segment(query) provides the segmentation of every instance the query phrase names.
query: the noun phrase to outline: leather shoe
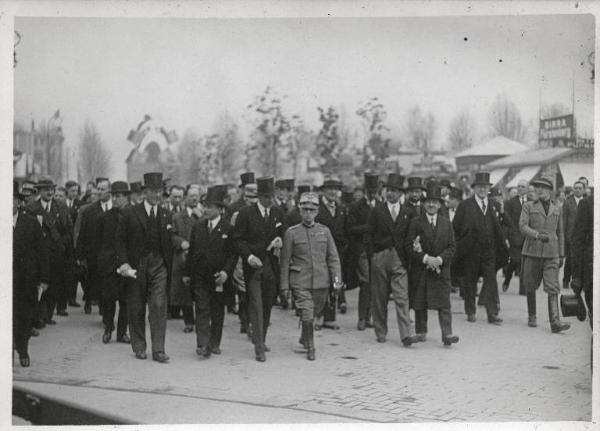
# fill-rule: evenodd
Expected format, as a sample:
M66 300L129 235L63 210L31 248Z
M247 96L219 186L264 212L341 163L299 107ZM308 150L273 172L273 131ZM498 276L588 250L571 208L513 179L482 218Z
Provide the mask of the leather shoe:
M169 357L165 352L153 352L152 354L152 358L153 360L161 363L165 363L169 361L170 358Z
M64 310L58 310L57 313L57 315L62 316L68 316L68 312Z
M221 353L221 351L219 347L217 346L213 347L212 346L211 352L214 354L220 355Z
M31 336L36 337L40 335L39 331L37 329L33 328L31 330Z
M359 320L359 321L357 325L357 329L360 331L364 331L366 328L366 321L364 320Z
M500 318L496 316L493 316L488 318L488 323L493 324L498 326L502 325L503 320Z
M55 321L52 319L46 319L45 323L49 325L56 325L56 321Z
M459 337L458 336L450 335L451 336L443 337L443 344L446 346L450 346L451 344L458 343L459 339Z
M186 325L183 331L185 333L189 333L193 332L193 327L190 325Z
M35 321L33 325L34 328L37 329L41 329L45 328L46 324L44 320L45 319L40 319L36 321Z
M87 314L91 314L92 308L91 303L88 301L86 301L84 305L84 313Z
M135 357L138 359L143 360L147 359L147 356L145 352L141 351L135 353Z
M29 355L23 355L25 356L20 356L19 359L20 365L23 367L29 367L30 365L30 359Z
M69 306L77 308L81 306L77 301L73 300L69 300L68 303Z
M127 334L123 334L125 335L119 336L116 339L116 341L121 343L130 344L131 342L130 338Z
M347 304L345 303L341 303L339 306L339 310L341 314L345 314L347 310Z
M467 321L472 323L476 321L476 316L473 314L469 314L467 317Z
M256 356L255 357L256 361L263 362L267 361L266 360L266 357L264 352L256 352Z
M413 344L414 340L413 337L406 337L401 340L404 347L409 347Z
M107 329L106 329L102 337L102 342L105 344L109 343L112 336L112 331Z
M385 343L386 342L386 338L384 337L377 337L377 342L381 343Z
M505 292L508 290L509 286L507 283L503 283L502 286L502 291Z
M207 347L198 347L196 350L197 355L205 358L209 358L211 355L211 350Z
M417 336L413 337L413 342L417 343L418 342L425 342L426 340L426 334L424 333L416 334L416 335Z

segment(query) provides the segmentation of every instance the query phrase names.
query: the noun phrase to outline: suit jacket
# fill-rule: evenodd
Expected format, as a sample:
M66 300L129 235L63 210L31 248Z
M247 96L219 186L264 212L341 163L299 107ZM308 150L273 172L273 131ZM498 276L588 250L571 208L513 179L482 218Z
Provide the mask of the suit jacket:
M49 282L49 257L47 244L44 240L42 229L37 219L33 216L19 209L16 225L13 230L13 245L12 249L13 267L13 300L17 304L28 304L34 306L37 304L37 287L40 282Z
M72 206L70 208L67 206L73 225L75 225L79 210L82 204L82 202L78 199L74 199L73 202Z
M50 214L44 210L40 200L37 200L27 205L26 210L29 213L38 216L42 221L42 230L44 234L44 241L48 250L50 259L51 271L63 267L65 259L72 251L72 236L73 226L66 206L55 199L51 200Z
M451 274L450 270L452 261L456 248L452 223L446 218L438 214L435 230L432 229L425 212L420 216L412 219L405 242L406 255L412 255L411 271L415 273L416 290L414 294L413 308L418 310L430 308L431 309L450 308ZM432 257L440 257L443 262L440 273L429 270L423 262L423 258L426 254ZM413 242L419 235L422 252L414 252L413 247Z
M190 217L186 208L172 216L173 224L173 228L172 243L173 247L172 272L170 290L170 296L171 304L175 306L187 306L191 305L192 297L189 287L184 285L182 280L185 270L186 260L189 250L186 252L181 248L181 244L185 241L190 242L191 234L193 226L199 222L199 218L194 214Z
M97 266L99 274L105 277L116 273L117 266L116 247L115 241L117 228L121 217L119 208L113 207L111 210L101 213L98 218L98 222L97 234L99 242L97 261Z
M593 288L593 268L594 216L594 197L592 196L582 199L579 204L574 226L572 241L572 250L573 278L580 278L584 292Z
M95 268L97 263L98 255L100 249L101 241L98 232L99 220L103 213L100 201L97 201L83 208L79 216L81 219L81 226L78 234L78 238L76 246L76 257L81 260L86 259L89 268Z
M404 204L403 207L408 214L409 220L411 220L416 217L420 216L420 214L425 212L422 206L420 205L416 205L412 204L408 199Z
M268 252L266 250L270 243L277 237L283 238L286 228L284 217L280 209L274 206L270 207L270 215L268 221L265 222L257 203L240 208L234 228L231 233L234 243L235 252L242 258L246 280L248 280L254 271L247 262L248 257L251 255L258 257L264 264L268 253L273 265L273 273L278 274L277 258L273 253L273 249Z
M519 226L519 222L522 209L522 205L519 197L517 196L506 201L505 206L505 225L507 228L507 236L509 241L510 247L521 250L525 237L521 232Z
M404 267L408 269L408 262L409 258L406 254L404 245L410 221L410 214L402 205L394 223L390 212L386 203L374 207L370 213L367 220L367 228L365 245L367 254L370 258L375 253L379 252L391 247L395 249Z
M216 287L214 281L214 274L221 271L225 271L230 280L237 262L237 256L234 252L231 234L232 227L226 218L222 216L220 221L210 233L208 227L209 220L204 220L193 225L190 236L190 247L187 259L185 265L185 273L191 277L191 286L209 286L214 290Z
M572 238L575 225L575 221L578 210L578 206L573 196L566 199L562 207L562 211L565 243L568 245L570 244ZM581 205L582 200L580 200Z
M547 258L564 257L564 235L562 223L562 215L560 207L551 199L547 216L540 200L530 202L526 202L523 206L519 222L520 230L526 236L523 246L522 255L536 257ZM538 232L548 234L550 238L549 242L545 243L535 238Z
M127 262L132 268L137 269L144 252L144 246L147 234L147 224L149 218L143 202L142 203L127 207L122 210L122 217L118 225L116 237L117 265L120 266ZM172 232L171 217L168 211L157 204L157 215L159 226L159 235L160 247L169 275L171 271L172 253L172 243L171 238Z
M285 217L286 225L290 227L294 226L301 223L303 221L302 220L299 209L297 206L288 211L285 215Z
M353 255L359 256L365 250L366 234L368 229L368 225L367 223L369 215L372 209L365 198L350 205L347 220L347 230L349 242L349 246Z
M325 203L322 200L319 205L317 216L315 218L315 222L322 224L328 227L332 235L337 248L338 254L342 256L347 246L346 231L346 225L347 211L344 205L336 203L335 210L335 214L332 216Z
M454 261L457 262L457 266L462 266L458 262L469 258L475 253L480 253L475 246L477 242L475 227L482 211L476 201L475 195L459 203L453 222L453 225L456 243L456 251ZM508 249L506 245L506 239L495 211L488 207L488 211L492 211L493 218L494 240L496 247L495 251L496 268L504 267L508 259Z

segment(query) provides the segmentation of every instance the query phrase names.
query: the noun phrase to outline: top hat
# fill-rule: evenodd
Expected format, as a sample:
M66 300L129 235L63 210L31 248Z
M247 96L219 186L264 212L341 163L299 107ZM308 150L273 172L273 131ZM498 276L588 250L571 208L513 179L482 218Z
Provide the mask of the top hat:
M319 204L319 198L317 194L313 192L307 192L302 194L299 200L299 207L303 207L307 206L315 208L318 208Z
M243 187L248 184L254 184L255 182L255 176L254 172L245 172L240 175L241 182L240 187Z
M280 189L284 189L286 188L286 184L285 180L281 179L277 179L274 184L276 188Z
M379 176L377 174L369 173L365 173L364 176L364 188L368 190L376 190L378 187Z
M141 193L142 191L142 186L141 182L131 182L130 185L130 192L133 193Z
M298 194L301 195L302 195L303 193L310 192L311 186L309 185L299 185L297 188Z
M36 190L37 189L46 188L55 188L56 186L51 178L47 177L41 177L35 185Z
M543 187L548 188L552 190L554 189L552 180L550 178L546 177L538 177L538 178L531 180L530 184L534 186Z
M394 173L389 173L387 181L384 185L388 188L394 188L402 191L404 190L403 185L404 181L404 177L402 175Z
M426 191L426 189L424 185L423 184L422 178L418 177L409 177L407 180L407 185L406 189L409 190L411 189L418 188L424 191Z
M208 188L207 193L205 199L205 205L217 205L222 207L226 206L225 205L224 201L227 196L227 185L216 185Z
M152 172L150 173L145 173L143 176L143 188L159 189L163 189L163 182L162 173L158 172Z
M111 184L110 190L112 194L117 193L129 194L130 192L129 186L127 182L121 181L116 181Z
M431 199L435 199L443 203L443 198L441 192L441 185L436 181L431 181L427 184L426 191L426 196L425 200Z
M342 182L334 179L328 179L323 182L323 183L321 187L322 190L329 188L342 189L343 185Z
M441 179L440 182L440 186L442 187L451 188L451 184L449 180L447 179Z
M97 177L94 184L99 185L97 184L103 181L109 181L109 178L105 177Z
M490 182L490 173L488 172L478 172L475 174L475 178L471 186L480 185L492 185Z
M459 201L462 200L462 190L458 189L460 188L453 187L451 188L450 189L449 198L453 198L459 200Z
M579 321L585 321L587 313L585 306L581 297L579 294L572 295L568 295L562 294L560 298L560 302L561 312L564 317L568 317L577 316Z
M274 179L272 176L256 178L257 190L257 194L262 195L273 195L274 191Z

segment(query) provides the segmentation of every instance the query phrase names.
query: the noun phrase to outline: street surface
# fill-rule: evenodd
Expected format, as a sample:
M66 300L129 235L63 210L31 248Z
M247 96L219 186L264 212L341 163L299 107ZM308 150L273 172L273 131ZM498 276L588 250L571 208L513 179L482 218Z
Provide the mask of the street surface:
M317 361L307 361L304 354L294 353L299 339L298 321L292 312L274 308L267 343L271 350L265 363L255 362L253 347L244 334L240 334L237 315L227 314L220 354L201 360L195 353L195 334L183 334L183 320L169 320L166 347L171 359L170 364L136 360L129 345L113 342L105 346L101 341L103 328L95 306L93 315L85 315L82 308L69 308L69 317L54 317L59 324L44 328L41 335L30 342L31 368L21 368L15 355L13 377L15 383L58 398L79 403L140 423L262 423L512 421L591 421L592 389L590 374L590 324L570 317L571 329L562 334L550 334L545 292L538 290L538 328L527 328L526 299L517 294L518 279L513 279L509 291L501 294L501 314L505 325L497 327L487 323L484 308L478 308L477 323L466 323L462 302L457 294L452 294L453 328L461 341L449 348L443 347L436 312L429 312L429 333L427 341L404 349L399 339L392 302L389 303L389 330L387 344L377 344L372 328L362 332L356 330L357 289L348 292L348 314L337 316L341 329L316 332Z

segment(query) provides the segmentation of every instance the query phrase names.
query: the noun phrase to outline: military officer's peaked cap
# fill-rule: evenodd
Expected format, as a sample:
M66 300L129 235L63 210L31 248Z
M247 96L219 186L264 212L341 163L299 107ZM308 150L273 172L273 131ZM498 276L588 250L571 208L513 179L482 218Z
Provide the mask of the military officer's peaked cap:
M319 205L319 198L317 194L312 192L309 192L302 194L300 198L299 205L300 207L307 206L314 207L318 207Z

